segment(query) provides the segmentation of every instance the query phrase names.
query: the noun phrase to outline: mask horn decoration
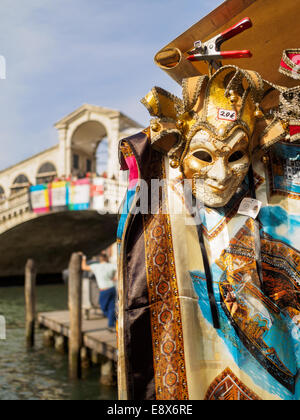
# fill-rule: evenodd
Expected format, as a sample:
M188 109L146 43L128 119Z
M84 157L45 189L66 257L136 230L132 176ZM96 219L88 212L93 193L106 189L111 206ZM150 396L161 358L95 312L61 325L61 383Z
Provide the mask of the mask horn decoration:
M273 114L273 117L261 135L259 147L261 153L265 152L273 145L280 141L296 142L300 140L300 86L289 88L271 85L279 92L279 103ZM300 80L300 49L284 50L279 71L283 74L296 80Z
M270 147L280 141L296 142L300 140L300 87L296 87L290 89L282 88L279 99L279 105L273 116L273 118L269 124L261 134L260 143L260 154L267 152Z
M300 80L300 49L291 49L287 50L284 50L279 70L279 72L283 74L296 80Z
M154 149L162 153L168 153L177 143L181 141L181 132L177 125L177 109L182 108L182 101L177 97L171 94L163 89L155 86L141 101L146 107L153 118L150 123L150 132L151 144Z

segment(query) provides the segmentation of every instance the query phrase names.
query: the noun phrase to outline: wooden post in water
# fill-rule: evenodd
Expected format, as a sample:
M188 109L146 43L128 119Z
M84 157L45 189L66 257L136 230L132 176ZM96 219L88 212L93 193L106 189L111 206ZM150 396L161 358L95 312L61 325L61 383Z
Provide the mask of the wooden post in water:
M115 362L112 360L107 359L105 356L102 356L100 362L100 382L102 385L109 386L114 386L116 383L116 369Z
M55 339L54 334L54 332L50 330L46 330L43 335L43 340L44 346L50 348L54 346Z
M28 348L32 348L34 346L35 332L36 305L36 270L35 263L33 259L29 259L26 264L25 269L25 301L26 323L26 343Z
M79 253L73 253L69 265L69 299L70 321L69 351L69 375L71 379L79 379L81 376L81 366L80 353L82 345L82 297L81 264L82 258Z
M66 346L65 337L64 337L61 335L56 335L54 338L54 342L55 350L60 353L63 354L65 354Z

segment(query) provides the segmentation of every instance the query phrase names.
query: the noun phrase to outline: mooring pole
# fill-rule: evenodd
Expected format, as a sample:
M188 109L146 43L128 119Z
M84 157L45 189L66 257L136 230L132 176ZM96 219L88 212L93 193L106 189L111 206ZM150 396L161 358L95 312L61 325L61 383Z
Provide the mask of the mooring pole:
M32 348L34 346L35 332L36 305L36 268L35 263L33 259L28 259L25 268L25 296L26 330L26 343L28 348Z
M70 321L69 351L69 375L71 379L79 379L81 376L81 364L80 353L82 345L82 285L81 276L82 272L81 268L82 256L78 253L72 254L69 266L69 299Z

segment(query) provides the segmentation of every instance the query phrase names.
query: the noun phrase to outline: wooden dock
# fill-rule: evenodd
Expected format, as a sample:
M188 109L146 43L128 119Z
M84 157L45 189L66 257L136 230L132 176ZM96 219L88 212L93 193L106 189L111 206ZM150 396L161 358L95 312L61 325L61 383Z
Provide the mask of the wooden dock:
M95 314L90 317L90 319L82 321L82 335L83 347L89 349L94 352L111 360L117 361L117 343L116 334L107 330L107 319ZM48 329L58 335L68 338L70 334L70 311L58 311L56 312L39 313L37 317L38 323L40 327Z
M35 343L35 328L36 320L40 328L44 328L44 345L48 347L54 346L59 352L64 353L68 352L69 372L69 379L76 380L81 378L83 371L94 365L100 365L100 382L105 385L115 385L116 381L117 351L117 332L108 330L108 319L104 317L100 309L93 307L92 303L88 307L83 304L84 299L82 273L82 253L74 253L71 257L69 267L68 292L68 301L65 305L70 309L65 311L45 312L36 314L36 268L34 260L28 260L25 269L26 335L27 348L33 348Z

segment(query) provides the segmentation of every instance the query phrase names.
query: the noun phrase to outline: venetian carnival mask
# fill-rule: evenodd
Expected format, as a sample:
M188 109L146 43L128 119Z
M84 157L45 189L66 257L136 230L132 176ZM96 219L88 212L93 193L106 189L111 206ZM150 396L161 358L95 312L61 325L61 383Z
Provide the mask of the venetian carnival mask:
M249 169L252 160L253 144L253 136L257 120L264 117L259 105L265 91L265 83L257 73L242 70L234 66L225 66L219 70L210 78L204 75L183 80L183 100L178 98L159 88L154 88L142 101L154 118L150 123L152 148L169 155L171 167L181 173L184 178L192 181L193 195L209 207L223 207L229 202L242 183Z
M220 141L210 136L208 132L202 130L196 133L190 144L188 153L183 162L183 169L185 177L192 180L193 195L202 202L211 207L222 207L227 204L243 181L249 169L251 160L249 149L249 142L247 134L242 129L237 129L224 141Z

